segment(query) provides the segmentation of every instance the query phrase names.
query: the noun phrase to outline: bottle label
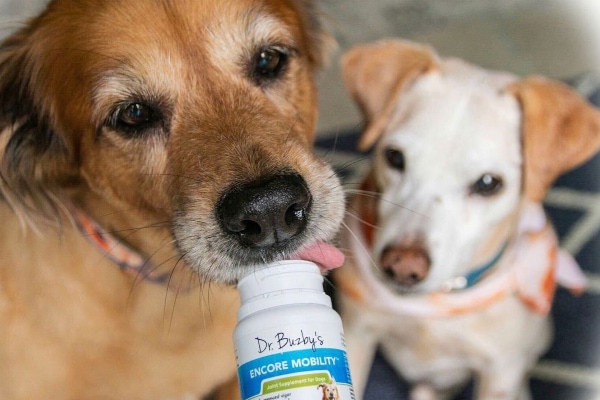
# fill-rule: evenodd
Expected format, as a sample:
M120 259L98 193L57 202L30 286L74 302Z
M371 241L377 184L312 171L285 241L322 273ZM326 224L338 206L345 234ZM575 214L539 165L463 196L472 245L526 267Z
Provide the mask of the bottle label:
M288 329L275 332L266 332L243 339L252 350L241 351L237 348L238 364L238 373L243 400L340 400L351 400L355 398L351 381L343 337L339 330L334 334L326 335L325 330L313 332L309 335L305 329Z

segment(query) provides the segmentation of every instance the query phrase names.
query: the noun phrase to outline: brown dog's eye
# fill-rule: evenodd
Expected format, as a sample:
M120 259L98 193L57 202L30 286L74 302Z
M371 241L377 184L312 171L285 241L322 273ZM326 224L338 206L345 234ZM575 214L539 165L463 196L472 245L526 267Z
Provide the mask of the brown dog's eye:
M404 155L402 151L395 149L389 148L385 150L385 157L388 164L393 168L399 171L403 172L405 169L405 159Z
M149 129L155 127L161 120L161 114L153 107L143 102L133 102L122 104L116 107L112 114L106 123L110 128L128 136L137 136L144 133Z
M154 116L153 110L148 106L142 103L133 103L125 107L121 112L118 119L118 123L130 127L139 127L148 123L152 121Z
M276 48L265 48L267 49L262 49L256 54L252 74L252 78L259 84L278 78L281 75L287 64L288 56L285 52Z
M470 193L485 197L489 197L494 195L498 193L503 187L503 181L500 177L490 173L486 173L479 178L476 182L471 185L470 189Z

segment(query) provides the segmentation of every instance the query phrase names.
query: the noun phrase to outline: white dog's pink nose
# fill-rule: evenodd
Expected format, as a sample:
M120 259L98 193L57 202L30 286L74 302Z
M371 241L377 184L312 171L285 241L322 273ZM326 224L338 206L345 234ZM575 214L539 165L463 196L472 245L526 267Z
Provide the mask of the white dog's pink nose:
M385 274L393 279L402 286L411 287L422 281L428 274L430 267L430 259L427 251L418 245L408 246L399 245L387 247L383 252L381 258L381 265Z

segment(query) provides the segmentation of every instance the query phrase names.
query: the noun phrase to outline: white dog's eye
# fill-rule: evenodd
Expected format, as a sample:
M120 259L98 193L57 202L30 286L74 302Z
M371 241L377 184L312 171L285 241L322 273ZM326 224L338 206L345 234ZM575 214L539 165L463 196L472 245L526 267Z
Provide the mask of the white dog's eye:
M503 187L503 182L502 178L494 174L486 173L480 177L477 181L472 184L470 188L470 194L475 194L480 196L487 197L492 196L498 193Z
M388 164L393 168L402 172L405 170L405 158L403 152L397 149L387 148L384 153L385 153L385 157Z

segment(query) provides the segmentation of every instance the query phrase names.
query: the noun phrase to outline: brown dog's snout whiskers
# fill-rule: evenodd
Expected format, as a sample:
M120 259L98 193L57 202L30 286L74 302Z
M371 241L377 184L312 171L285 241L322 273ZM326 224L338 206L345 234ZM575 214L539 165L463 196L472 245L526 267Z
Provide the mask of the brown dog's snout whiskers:
M416 245L407 246L401 245L387 247L382 253L381 258L382 269L387 276L393 279L402 286L411 287L419 283L427 276L431 264L429 254L423 247Z
M304 231L311 205L311 194L303 178L296 174L281 174L259 182L255 182L237 187L225 193L218 205L217 211L221 225L226 234L233 237L242 245L248 247L263 248L283 245Z

